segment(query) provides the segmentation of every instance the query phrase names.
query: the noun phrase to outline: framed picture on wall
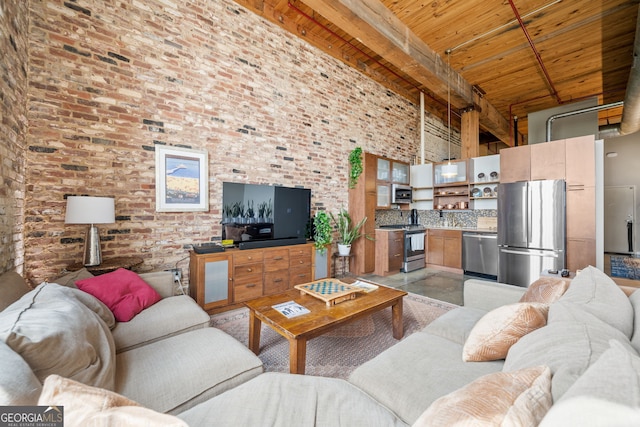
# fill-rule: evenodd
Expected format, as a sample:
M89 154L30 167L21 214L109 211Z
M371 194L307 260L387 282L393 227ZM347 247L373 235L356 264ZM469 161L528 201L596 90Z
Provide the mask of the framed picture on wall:
M193 212L209 210L208 193L208 153L204 151L182 148L156 145L156 154L155 158L156 170L156 212Z

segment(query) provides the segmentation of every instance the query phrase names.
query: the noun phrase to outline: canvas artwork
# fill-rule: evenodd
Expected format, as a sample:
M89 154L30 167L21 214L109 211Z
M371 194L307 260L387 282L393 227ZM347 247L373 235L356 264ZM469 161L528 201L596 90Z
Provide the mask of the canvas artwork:
M165 212L208 211L208 159L207 152L182 148L170 147L156 147L156 211Z

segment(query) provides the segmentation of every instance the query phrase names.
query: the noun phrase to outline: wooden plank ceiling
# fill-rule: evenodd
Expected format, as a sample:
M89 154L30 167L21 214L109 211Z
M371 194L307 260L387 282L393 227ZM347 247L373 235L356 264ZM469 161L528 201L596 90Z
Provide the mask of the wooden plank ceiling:
M413 0L235 0L241 5L275 23L414 102L418 102L420 91L425 93L427 110L447 120L447 75L451 92L452 126L459 128L461 110L470 107L480 110L480 143L496 143L493 150L514 143L513 117L518 116L518 144L527 143L527 114L596 96L600 105L623 100L633 58L633 49L639 0L433 0L428 2ZM600 112L600 125L619 123L623 107Z

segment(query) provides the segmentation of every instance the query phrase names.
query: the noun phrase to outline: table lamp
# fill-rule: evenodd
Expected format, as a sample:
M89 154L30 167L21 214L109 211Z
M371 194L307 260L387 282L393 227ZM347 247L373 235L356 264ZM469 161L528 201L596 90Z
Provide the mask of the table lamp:
M88 266L96 266L101 264L101 249L98 229L95 224L115 223L115 217L114 198L108 197L78 196L68 196L65 219L65 223L70 224L90 224L85 240L83 265Z

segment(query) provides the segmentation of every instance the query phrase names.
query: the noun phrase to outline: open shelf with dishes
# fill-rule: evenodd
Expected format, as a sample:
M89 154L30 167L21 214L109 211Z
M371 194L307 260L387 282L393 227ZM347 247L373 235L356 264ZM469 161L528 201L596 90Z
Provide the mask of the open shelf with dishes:
M469 188L467 183L456 183L454 184L441 184L435 187L434 188L433 201L434 209L443 210L461 210L469 208Z

